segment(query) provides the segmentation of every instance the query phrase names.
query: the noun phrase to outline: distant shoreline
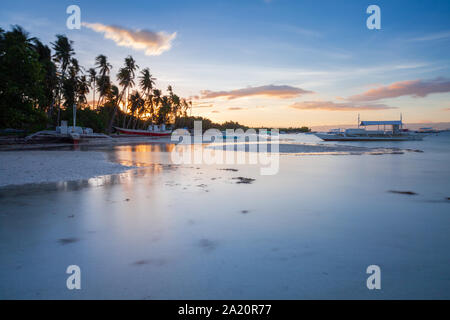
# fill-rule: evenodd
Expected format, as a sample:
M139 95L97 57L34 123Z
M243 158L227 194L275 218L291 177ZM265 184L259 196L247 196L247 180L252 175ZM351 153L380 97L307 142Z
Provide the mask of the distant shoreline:
M415 130L419 129L423 127L431 127L438 130L446 130L450 129L450 122L425 122L421 123L404 123L404 128L408 129ZM331 129L344 128L355 128L358 126L357 125L353 123L354 124L343 124L329 125L311 126L312 130L315 131L327 131Z

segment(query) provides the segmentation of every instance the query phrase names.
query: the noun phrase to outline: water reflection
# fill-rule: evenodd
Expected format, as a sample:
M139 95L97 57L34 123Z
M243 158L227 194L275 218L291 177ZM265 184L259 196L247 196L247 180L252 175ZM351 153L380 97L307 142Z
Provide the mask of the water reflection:
M106 153L109 161L118 163L127 166L132 166L138 168L129 170L123 173L117 174L99 176L88 179L42 183L33 183L29 184L8 186L0 188L0 198L8 198L23 195L65 191L74 191L86 188L106 187L118 184L132 184L135 179L139 177L146 177L150 175L160 174L164 170L169 170L176 169L178 166L170 164L170 153L176 145L173 144L141 144L143 145L123 146L105 146L101 147L95 146L79 146L58 148L58 150L95 151L101 151Z

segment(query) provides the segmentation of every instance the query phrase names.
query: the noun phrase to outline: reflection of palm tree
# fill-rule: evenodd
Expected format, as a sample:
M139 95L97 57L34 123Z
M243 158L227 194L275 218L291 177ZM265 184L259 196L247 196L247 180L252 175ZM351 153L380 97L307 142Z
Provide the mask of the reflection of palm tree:
M59 64L60 72L59 86L57 88L58 103L58 107L57 124L59 125L60 120L61 98L60 94L61 90L65 77L66 72L72 57L74 53L74 50L72 46L73 42L69 40L66 36L62 35L56 35L57 39L52 45L53 49L55 52L53 56L55 60L55 62Z

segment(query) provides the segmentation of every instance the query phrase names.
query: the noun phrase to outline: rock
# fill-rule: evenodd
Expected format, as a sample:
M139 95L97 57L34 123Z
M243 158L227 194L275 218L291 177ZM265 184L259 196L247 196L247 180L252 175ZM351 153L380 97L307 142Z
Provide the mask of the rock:
M410 191L402 191L390 190L387 192L399 194L410 195L417 195L417 193Z

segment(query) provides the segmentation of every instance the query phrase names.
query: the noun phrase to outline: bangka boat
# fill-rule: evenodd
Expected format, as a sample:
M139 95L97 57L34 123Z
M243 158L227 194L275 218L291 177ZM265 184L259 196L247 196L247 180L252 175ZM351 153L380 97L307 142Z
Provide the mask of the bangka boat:
M147 130L129 129L117 127L114 127L117 131L123 134L134 135L149 136L153 136L158 137L167 136L171 135L172 131L173 130L165 130L165 126L163 125L160 126L156 125L150 125Z
M402 120L390 121L358 121L358 128L352 128L343 130L339 129L333 129L326 133L315 133L315 135L325 141L401 141L422 140L423 136L419 134L403 128ZM378 130L366 130L366 128L360 128L367 126L378 126ZM381 126L383 126L383 130L379 130ZM390 129L386 130L386 126L390 127Z

